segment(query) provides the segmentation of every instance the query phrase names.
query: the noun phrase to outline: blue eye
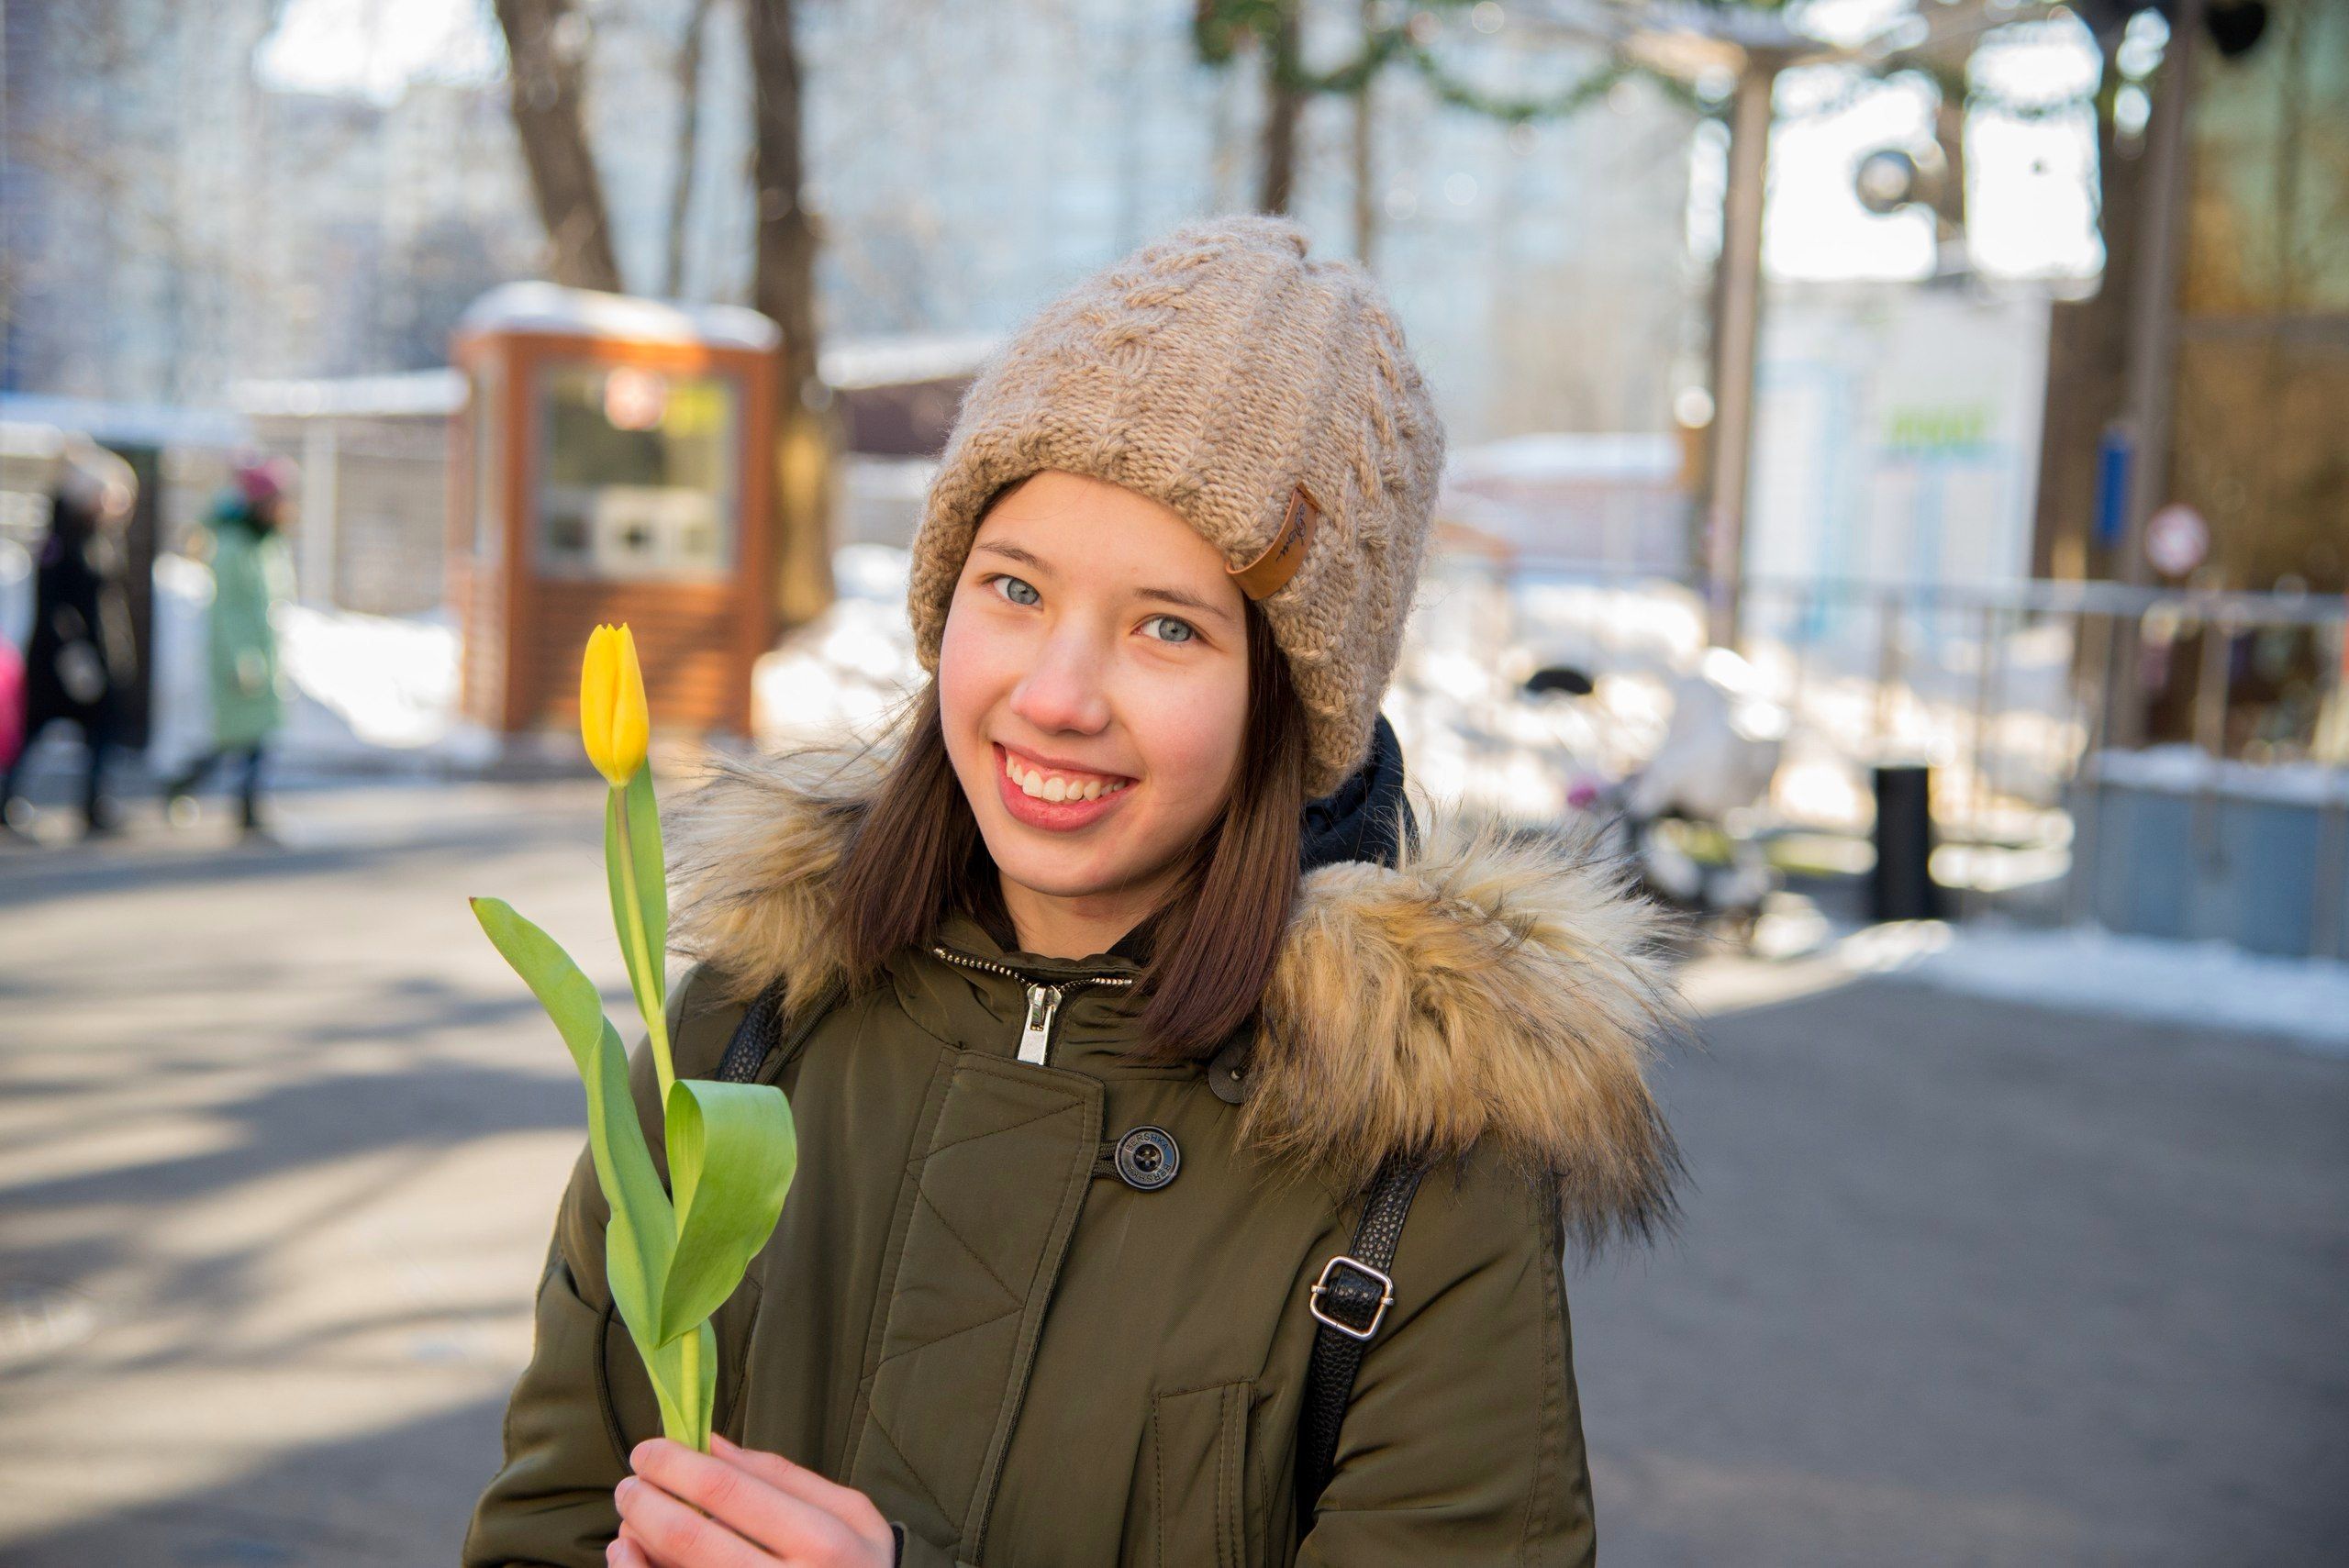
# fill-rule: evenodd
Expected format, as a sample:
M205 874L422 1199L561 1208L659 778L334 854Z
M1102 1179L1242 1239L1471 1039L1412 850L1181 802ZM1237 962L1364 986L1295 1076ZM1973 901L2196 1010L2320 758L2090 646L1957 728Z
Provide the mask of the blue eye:
M1041 595L1035 588L1022 580L1008 574L1002 574L989 579L991 583L997 586L1003 596L1013 603L1024 606L1032 605L1040 601Z
M1162 615L1151 617L1144 625L1161 625L1168 628L1168 633L1158 639L1173 643L1185 643L1196 638L1196 629L1187 623L1174 617Z

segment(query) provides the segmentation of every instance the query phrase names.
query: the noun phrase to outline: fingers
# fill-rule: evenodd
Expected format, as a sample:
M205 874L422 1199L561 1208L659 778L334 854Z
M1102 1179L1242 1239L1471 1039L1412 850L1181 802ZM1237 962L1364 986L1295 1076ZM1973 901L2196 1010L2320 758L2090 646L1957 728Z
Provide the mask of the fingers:
M652 1557L698 1568L774 1568L774 1558L718 1519L706 1516L652 1481L631 1476L619 1482L614 1497L625 1525Z
M617 1537L607 1548L607 1568L679 1568L675 1562L653 1554L624 1518Z
M712 1452L707 1455L665 1439L640 1442L629 1457L639 1479L691 1515L705 1513L744 1542L796 1562L819 1563L887 1562L894 1532L869 1498L852 1487L840 1485L777 1454L748 1449L713 1434ZM669 1538L651 1533L656 1527L682 1528L675 1515L645 1509L632 1516L622 1495L622 1512L637 1530L651 1568L733 1568L732 1560L679 1556L674 1566L663 1560L676 1551Z
M860 1529L869 1521L887 1527L865 1495L853 1488L839 1485L778 1454L741 1447L720 1435L712 1433L712 1453L783 1492Z

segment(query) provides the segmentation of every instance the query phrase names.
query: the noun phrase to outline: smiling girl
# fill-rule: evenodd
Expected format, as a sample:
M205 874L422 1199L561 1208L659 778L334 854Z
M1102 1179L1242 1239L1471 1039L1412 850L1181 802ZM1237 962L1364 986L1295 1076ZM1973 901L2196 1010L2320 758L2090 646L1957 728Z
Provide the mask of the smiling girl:
M1444 441L1423 383L1374 284L1283 219L1252 216L1186 226L1056 300L990 360L963 403L915 542L909 610L930 683L891 743L845 762L729 762L676 813L677 946L697 961L672 991L670 1031L678 1073L782 1085L798 1123L800 1172L774 1234L714 1324L720 1348L713 1454L670 1443L604 1280L605 1202L584 1152L563 1198L538 1295L535 1351L507 1411L504 1464L474 1510L464 1562L743 1568L785 1564L1221 1565L1590 1562L1596 1542L1564 1291L1569 1241L1644 1230L1666 1214L1675 1155L1642 1073L1669 1009L1648 913L1573 851L1414 819L1393 734L1377 715L1426 543ZM653 1067L640 1044L631 1085L658 1150Z

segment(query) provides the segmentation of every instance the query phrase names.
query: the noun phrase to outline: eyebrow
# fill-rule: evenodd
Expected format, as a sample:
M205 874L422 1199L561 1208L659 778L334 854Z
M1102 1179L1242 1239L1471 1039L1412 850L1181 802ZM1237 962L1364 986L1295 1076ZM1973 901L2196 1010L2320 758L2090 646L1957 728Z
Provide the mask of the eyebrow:
M1143 587L1133 590L1136 597L1175 605L1226 623L1231 620L1229 612L1185 590L1164 587ZM990 541L975 545L974 552L992 552L1049 575L1052 571L1050 565L1032 552L1016 545Z

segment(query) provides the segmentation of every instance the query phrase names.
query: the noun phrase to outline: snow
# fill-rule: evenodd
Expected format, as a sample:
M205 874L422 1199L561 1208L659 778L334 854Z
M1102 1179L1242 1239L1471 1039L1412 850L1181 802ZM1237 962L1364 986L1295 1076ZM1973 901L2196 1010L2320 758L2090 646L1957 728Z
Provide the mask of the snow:
M300 695L334 717L361 747L409 751L433 746L448 737L458 695L459 638L453 624L444 617L394 618L287 605L276 616L283 662Z
M2205 790L2229 797L2313 806L2349 802L2349 770L2313 762L2255 764L2239 761L2214 759L2196 746L2183 743L2153 747L2136 751L2101 751L2093 757L2093 775L2103 783L2168 794L2195 794Z
M462 337L485 332L577 335L640 343L718 346L763 350L777 346L781 330L769 318L746 307L723 305L687 305L562 287L548 282L531 280L504 284L479 297L460 317L458 331Z
M2331 960L2259 955L2220 942L2185 942L2112 933L2090 927L2034 930L1918 922L1867 928L1834 944L1836 962L1856 973L1898 973L1943 988L2054 1009L2139 1018L2146 1022L2276 1035L2328 1054L2349 1058L2349 963Z
M835 604L755 663L752 677L753 729L761 744L776 749L821 744L849 734L868 738L886 722L922 678L905 610L909 559L906 550L862 543L843 547L834 555Z
M285 727L274 744L280 756L301 765L373 769L462 762L452 728L457 698L459 634L445 616L398 619L285 603L272 612L278 634L286 703ZM206 624L213 590L209 571L185 557L166 552L154 566L152 673L154 704L149 761L158 770L174 769L210 746Z

